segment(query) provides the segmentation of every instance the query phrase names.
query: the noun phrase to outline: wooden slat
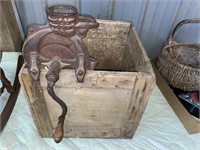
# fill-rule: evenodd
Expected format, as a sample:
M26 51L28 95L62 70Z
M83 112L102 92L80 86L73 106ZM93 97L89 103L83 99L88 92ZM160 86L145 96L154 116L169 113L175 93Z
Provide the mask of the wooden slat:
M149 98L155 84L155 80L150 78L141 77L137 77L133 88L134 89L132 94L129 106L127 110L127 113L123 122L125 122L124 123L121 128L121 137L127 137L132 138L138 126L141 119L143 113L147 104L147 102Z
M15 16L13 12L13 10L12 6L11 1L0 1L0 16L1 20L0 27L0 50L3 51L16 51L21 52L22 40L18 26Z
M97 128L93 128L87 129L89 128L77 128L79 129L75 128L71 127L72 128L65 128L65 132L64 136L67 137L84 137L82 138L87 137L97 138L101 137L104 138L119 137L120 135L120 131L121 133L120 129L113 128L113 129L111 128L107 129Z
M4 14L3 13L2 9L1 9L0 10L0 17L2 21L1 20L0 35L0 48L1 52L3 50L10 50L14 49L13 43L11 37L10 35L9 37L9 31L7 27L7 25ZM0 9L1 7L0 5Z
M116 71L94 71L88 70L84 78L84 84L80 83L78 83L76 77L74 73L74 70L69 70L65 69L67 70L61 70L61 74L59 80L55 85L56 88L81 88L92 88L99 89L103 88L110 89L116 88L123 89L131 90L133 88L133 84L135 79L135 76L138 74L135 72L117 72L116 74ZM46 71L42 70L41 75L42 80L39 82L41 82L41 86L45 87L47 83L45 77ZM25 69L24 72L28 73L27 69L26 71ZM141 73L141 76L146 75Z
M52 137L53 133L52 123L50 121L49 114L47 110L47 107L45 102L43 93L43 89L38 89L40 88L34 89L34 88L31 81L30 76L26 73L21 72L19 75L21 85L23 86L24 93L28 100L29 106L30 109L39 134L43 137ZM22 69L22 71L24 67L23 65Z

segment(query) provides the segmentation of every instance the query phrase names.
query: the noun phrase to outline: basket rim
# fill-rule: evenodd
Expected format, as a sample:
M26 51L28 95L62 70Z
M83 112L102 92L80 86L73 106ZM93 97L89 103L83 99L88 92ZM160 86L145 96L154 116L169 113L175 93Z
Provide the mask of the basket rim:
M184 45L191 46L198 46L199 48L199 52L200 50L200 43L174 43L170 45L166 45L163 49L164 50L167 48L175 46L182 46L180 45L186 46Z
M164 47L162 51L163 51L167 52L167 48L169 48L179 46L186 46L184 45L190 46L194 46L199 47L199 53L200 51L200 44L198 43L177 43L169 45L168 45ZM173 58L169 57L171 55L165 55L169 62L170 60L171 64L172 62L177 64L181 66L179 67L187 67L188 69L192 69L192 70L200 72L200 68L196 68L185 65L182 64L177 61L175 60L177 59L171 59ZM161 55L158 57L163 56L163 54L161 51Z
M200 68L198 69L199 68L195 68L181 64L181 63L173 61L174 60L176 59L171 59L170 57L166 57L167 61L171 62L170 63L178 65L182 68L186 67L186 68L191 70L192 71L196 71L200 73ZM161 57L163 56L158 56Z

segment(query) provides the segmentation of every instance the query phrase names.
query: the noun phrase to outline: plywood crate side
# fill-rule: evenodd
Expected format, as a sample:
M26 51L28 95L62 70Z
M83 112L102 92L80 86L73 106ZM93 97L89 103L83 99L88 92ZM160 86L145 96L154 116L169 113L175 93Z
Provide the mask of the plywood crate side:
M132 71L141 72L150 73L153 78L155 78L154 72L151 65L150 60L147 55L145 50L142 44L136 31L135 27L132 27L130 30L127 41L123 59L123 67L127 69L128 70Z
M125 49L127 40L131 25L130 22L115 21L101 20L97 20L99 24L99 27L91 30L88 33L85 39L83 39L84 42L91 56L98 60L98 65L97 63L96 69L104 70L109 68L111 70L121 70L122 68L121 63L122 65L123 56Z

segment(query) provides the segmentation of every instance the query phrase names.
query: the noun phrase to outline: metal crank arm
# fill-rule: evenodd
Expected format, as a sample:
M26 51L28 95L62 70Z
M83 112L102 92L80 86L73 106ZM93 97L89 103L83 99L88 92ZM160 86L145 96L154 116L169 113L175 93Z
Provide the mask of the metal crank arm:
M53 135L54 139L55 142L58 143L62 140L64 133L64 128L63 130L65 117L67 113L67 107L65 103L56 95L53 88L55 84L59 79L59 74L61 65L58 59L53 59L49 67L49 70L46 75L47 83L47 87L48 93L53 99L54 100L62 107L62 113L59 117L58 119L58 123Z

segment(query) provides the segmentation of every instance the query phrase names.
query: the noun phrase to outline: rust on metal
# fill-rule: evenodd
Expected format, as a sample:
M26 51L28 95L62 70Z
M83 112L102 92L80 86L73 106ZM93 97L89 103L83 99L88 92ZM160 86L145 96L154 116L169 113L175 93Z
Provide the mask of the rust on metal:
M59 73L60 69L74 69L77 80L77 82L83 82L85 74L87 69L94 69L97 62L96 60L90 57L88 51L85 46L82 40L86 35L89 29L98 27L99 25L92 16L80 16L76 7L68 5L58 5L56 6L52 6L47 8L46 12L48 20L47 25L41 26L37 25L33 25L29 27L26 39L23 46L23 52L24 58L28 66L29 73L33 81L39 81L40 72L40 68L45 66L49 69L46 75L47 83L47 89L49 94L62 108L62 113L59 118L58 124L55 130L54 135L54 140L57 142L61 142L63 135L63 127L65 116L67 113L67 107L65 103L56 95L53 89L54 85L59 79Z

